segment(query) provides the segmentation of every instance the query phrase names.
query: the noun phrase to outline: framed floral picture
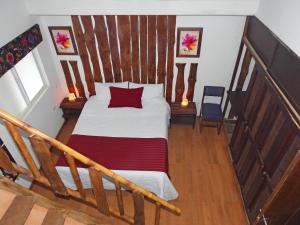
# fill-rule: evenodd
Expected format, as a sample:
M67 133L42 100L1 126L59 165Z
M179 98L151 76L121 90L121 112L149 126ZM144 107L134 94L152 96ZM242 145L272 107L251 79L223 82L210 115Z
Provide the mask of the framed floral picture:
M78 55L77 50L74 38L72 31L72 28L69 26L50 26L52 27L48 27L54 46L55 46L56 52L59 55Z
M178 28L177 31L177 52L176 56L179 57L199 57L200 55L201 44L202 40L203 28Z

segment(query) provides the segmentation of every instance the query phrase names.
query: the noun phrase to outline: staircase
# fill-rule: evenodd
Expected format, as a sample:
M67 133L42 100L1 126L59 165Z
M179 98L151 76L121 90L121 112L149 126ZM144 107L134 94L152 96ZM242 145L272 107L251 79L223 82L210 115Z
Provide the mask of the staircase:
M21 186L14 183L8 179L0 176L0 225L93 225L105 225L104 223L100 223L93 218L87 215L67 208L54 202L49 200L44 197L33 192Z
M2 168L13 176L19 174L53 191L57 197L68 199L75 199L95 208L99 213L108 217L112 216L129 224L136 225L145 225L145 214L144 205L146 201L155 206L154 225L159 225L161 210L166 210L166 212L180 215L181 210L172 204L133 183L103 166L79 153L75 150L67 146L55 139L21 121L4 111L0 109L0 117L3 121L22 156L27 164L28 169L21 166L11 161L11 160L0 146L0 168ZM77 188L76 191L65 186L55 167L50 149L54 148L62 153L65 157ZM75 161L77 160L86 165L92 186L92 195L86 190L83 187ZM117 209L111 206L108 201L107 194L103 186L102 179L105 175L115 186L115 192L117 204ZM123 194L124 190L132 196L133 212L133 216L126 213L132 210L125 209L123 199ZM34 152L38 159L41 166L40 171L34 161L28 147L25 143L24 139L28 139ZM55 213L50 210L51 213Z

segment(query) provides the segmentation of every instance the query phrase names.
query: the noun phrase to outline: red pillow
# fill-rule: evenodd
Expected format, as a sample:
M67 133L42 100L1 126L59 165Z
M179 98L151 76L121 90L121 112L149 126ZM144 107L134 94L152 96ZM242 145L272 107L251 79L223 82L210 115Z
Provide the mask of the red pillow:
M113 87L109 87L110 89L111 97L110 102L108 107L110 108L117 107L129 107L142 108L142 104L141 99L143 92L143 87L130 89L124 88Z

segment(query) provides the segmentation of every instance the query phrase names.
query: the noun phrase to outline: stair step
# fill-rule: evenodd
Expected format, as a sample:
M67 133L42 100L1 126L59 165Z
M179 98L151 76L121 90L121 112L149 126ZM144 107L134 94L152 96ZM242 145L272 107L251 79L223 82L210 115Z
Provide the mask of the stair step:
M0 190L0 206L1 204L0 211L0 219L1 219L13 201L13 199L14 199L16 195L12 193L5 191L1 189Z
M42 225L64 225L65 219L64 217L58 210L54 209L48 209L47 215L46 216L43 221Z
M24 225L41 225L46 215L48 210L45 208L36 204L35 204L32 209L26 222Z
M33 199L31 196L16 196L3 216L0 221L0 225L11 225L9 224L16 225L24 225L24 224L28 217L34 204Z

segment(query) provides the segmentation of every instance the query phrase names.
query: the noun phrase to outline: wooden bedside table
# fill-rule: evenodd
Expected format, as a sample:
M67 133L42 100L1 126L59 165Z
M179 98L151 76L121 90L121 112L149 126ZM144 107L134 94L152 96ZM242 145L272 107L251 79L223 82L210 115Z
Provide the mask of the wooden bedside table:
M67 99L69 98L64 98L61 104L60 103L60 107L63 111L63 117L66 119L73 118L71 117L79 116L83 108L83 107L87 100L86 98L76 98L76 100L75 101L71 101Z
M187 106L182 106L181 103L172 103L170 104L171 108L171 123L188 123L193 124L193 129L195 126L195 124L197 111L195 102L189 102L189 105Z

